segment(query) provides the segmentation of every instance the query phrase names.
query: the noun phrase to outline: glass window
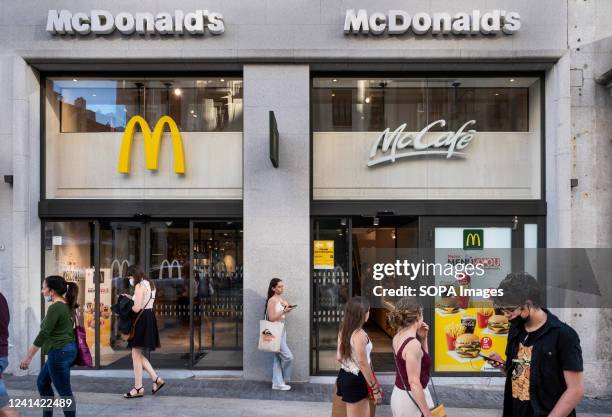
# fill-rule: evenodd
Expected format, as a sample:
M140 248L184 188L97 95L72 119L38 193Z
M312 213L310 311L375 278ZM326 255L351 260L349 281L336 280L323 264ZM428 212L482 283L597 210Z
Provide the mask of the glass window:
M529 88L538 80L534 78L507 78L411 79L407 78L391 79L321 78L315 79L313 85L313 120L314 132L353 131L381 131L388 127L394 129L402 124L407 123L406 131L421 131L426 125L439 120L446 120L446 126L436 126L430 131L441 131L456 130L468 121L475 120L474 130L485 132L529 132Z
M67 281L76 283L79 288L77 301L80 319L86 330L86 337L92 356L95 362L95 301L96 289L94 269L94 236L95 226L93 222L87 221L76 221L72 222L45 222L44 227L44 277L52 275L60 275ZM45 312L51 303L45 302Z
M59 132L64 133L89 132L124 132L128 120L135 115L142 115L153 128L162 115L169 115L175 121L182 132L242 132L242 80L238 78L223 78L135 79L54 78L48 82L48 99L53 110L59 112Z

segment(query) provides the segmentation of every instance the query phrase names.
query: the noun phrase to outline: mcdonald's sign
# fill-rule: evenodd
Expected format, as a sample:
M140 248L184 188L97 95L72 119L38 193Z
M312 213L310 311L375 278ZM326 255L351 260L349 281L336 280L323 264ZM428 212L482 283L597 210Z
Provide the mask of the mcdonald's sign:
M172 140L174 160L174 169L177 174L185 174L185 169L184 156L182 139L176 123L171 117L164 115L157 122L152 133L148 123L142 116L133 116L127 123L122 139L118 164L118 172L128 174L130 169L130 156L134 134L137 126L139 126L143 136L144 144L146 168L149 170L157 170L161 140L165 126L168 126Z
M482 250L484 247L484 235L482 229L463 229L463 250Z

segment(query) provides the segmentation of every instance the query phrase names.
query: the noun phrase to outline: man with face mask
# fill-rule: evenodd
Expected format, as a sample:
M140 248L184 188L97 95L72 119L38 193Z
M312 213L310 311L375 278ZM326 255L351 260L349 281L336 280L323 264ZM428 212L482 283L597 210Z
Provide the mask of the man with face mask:
M578 335L571 327L561 321L547 309L541 307L540 289L537 280L527 273L510 273L500 284L498 290L503 290L503 294L495 299L496 307L502 310L510 323L506 353L506 362L496 353L492 354L490 364L501 370L506 376L503 412L503 417L576 417L575 408L582 399L584 394L582 354Z

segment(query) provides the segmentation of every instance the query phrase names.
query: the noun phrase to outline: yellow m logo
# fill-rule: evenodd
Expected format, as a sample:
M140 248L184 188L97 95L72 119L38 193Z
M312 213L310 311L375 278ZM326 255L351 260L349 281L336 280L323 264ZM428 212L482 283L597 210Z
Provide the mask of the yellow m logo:
M468 247L480 247L481 245L481 240L479 234L475 233L469 233L466 238L465 246ZM477 241L477 246L476 244Z
M171 117L164 115L157 122L152 133L148 123L142 116L133 116L127 123L122 139L119 157L118 168L119 173L129 173L130 167L130 156L134 133L137 125L140 127L144 140L146 168L150 170L157 170L160 146L165 125L168 125L170 132L172 141L174 157L174 168L176 173L181 174L185 173L183 145L180 133L176 124Z

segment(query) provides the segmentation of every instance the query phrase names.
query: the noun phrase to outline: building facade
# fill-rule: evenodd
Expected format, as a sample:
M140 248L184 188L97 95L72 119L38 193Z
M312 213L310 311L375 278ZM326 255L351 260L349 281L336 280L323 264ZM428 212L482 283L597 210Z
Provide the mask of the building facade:
M608 2L517 1L455 2L288 1L201 3L187 0L168 6L145 6L135 3L58 2L52 6L32 1L2 5L0 65L2 84L0 127L0 167L6 180L0 187L0 288L11 304L11 370L34 338L45 309L39 293L42 277L55 273L79 283L81 308L98 369L129 368L129 359L108 309L117 295L128 289L124 270L133 263L142 266L159 289L156 306L163 346L152 358L163 367L202 370L241 370L244 379L269 379L272 357L256 349L268 281L275 276L285 279L288 298L297 305L287 323L296 381L333 373L336 334L345 300L360 293L372 251L383 257L387 250L401 248L458 248L471 229L483 248L607 248L612 240L610 137L611 34ZM610 394L609 311L562 309L562 318L576 326L582 339L590 394ZM443 329L451 320L432 311L435 373L440 376L493 376L483 365L447 360ZM374 354L378 369L391 372L384 304L373 310L371 328L381 347ZM489 273L500 279L518 260L497 257ZM523 258L519 267L537 274L539 268ZM494 346L503 346L503 337L491 336Z

